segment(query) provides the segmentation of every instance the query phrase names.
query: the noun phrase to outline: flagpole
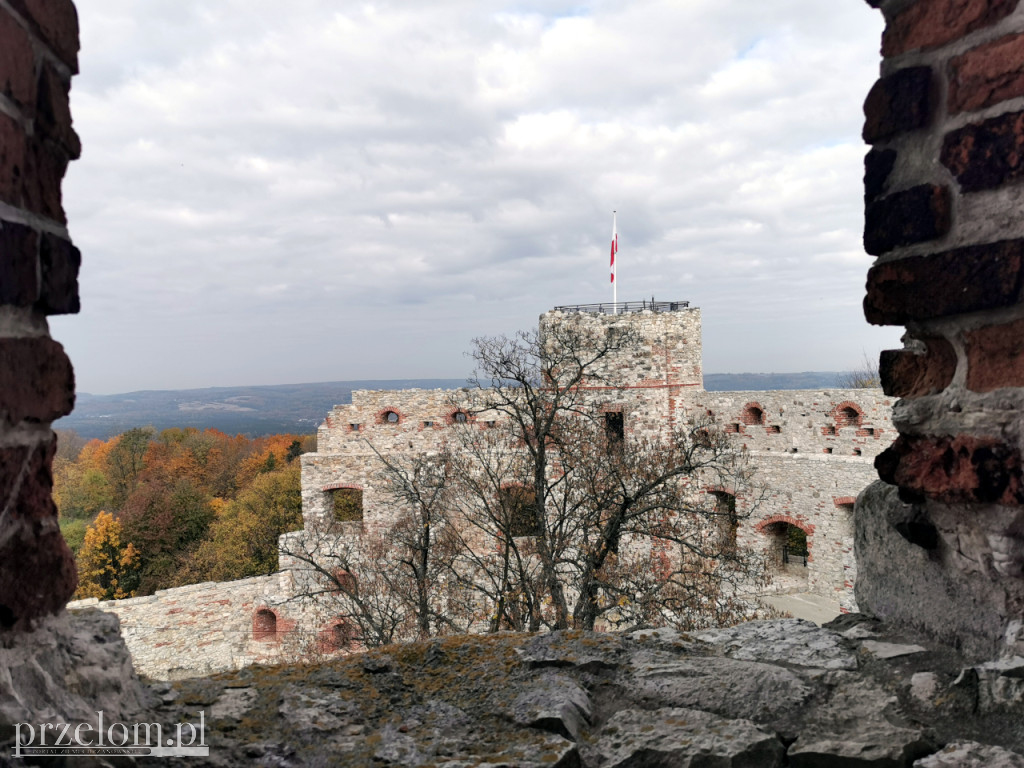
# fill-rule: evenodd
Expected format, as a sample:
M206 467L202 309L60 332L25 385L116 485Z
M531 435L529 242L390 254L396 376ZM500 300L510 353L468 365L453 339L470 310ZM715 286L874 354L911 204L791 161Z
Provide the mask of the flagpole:
M613 303L614 307L613 312L617 314L617 283L616 276L617 270L616 257L618 249L617 236L617 225L616 221L617 211L613 211L613 228L611 248L611 279L613 290Z

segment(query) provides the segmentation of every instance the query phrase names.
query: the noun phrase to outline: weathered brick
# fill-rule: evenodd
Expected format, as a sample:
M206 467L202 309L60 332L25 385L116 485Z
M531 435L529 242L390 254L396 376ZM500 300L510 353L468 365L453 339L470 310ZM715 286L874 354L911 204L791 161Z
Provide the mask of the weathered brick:
M1024 387L1024 320L1018 320L1007 324L993 325L963 333L968 366L966 384L973 391L984 392L1003 387Z
M909 350L884 350L881 354L879 371L882 388L886 395L907 398L939 393L949 385L956 370L957 361L955 352L949 342L942 338L922 339L927 351L922 355Z
M71 364L60 344L47 337L0 338L0 412L11 425L22 421L49 422L71 412L74 402L74 378Z
M51 463L55 449L55 440L46 444L32 447L13 446L0 449L0 507L6 512L0 523L0 622L0 628L25 628L32 619L61 610L77 586L77 576L73 557L57 526L57 509L51 497L52 485Z
M0 221L0 304L10 304L18 306L29 306L37 300L39 294L38 277L38 237L35 231L23 225Z
M930 66L904 68L878 80L870 90L864 104L865 123L862 134L866 143L875 143L897 134L925 126L930 122L932 78Z
M864 247L868 254L879 255L898 247L935 239L947 233L950 227L950 196L947 187L935 185L920 185L890 195L867 205L865 215Z
M10 4L28 21L36 35L53 50L53 51L76 75L78 71L79 29L77 12L72 0L9 0Z
M20 124L16 121L4 114L0 113L0 201L16 206L21 206L25 162L25 134Z
M875 465L881 479L900 488L901 496L907 501L928 498L947 503L985 503L1024 504L1024 487L1022 483L1021 458L1018 451L996 439L970 436L916 436L900 435L893 445L876 458Z
M949 61L949 88L948 109L950 114L979 109L1013 98L1024 96L1024 33L1004 37L973 49Z
M890 20L883 35L882 54L888 58L918 48L927 50L939 47L978 29L994 24L1014 11L1020 0L920 0Z
M999 187L1005 183L1024 178L1024 111L999 116L979 123L969 124L944 136L940 157L941 162L951 171L965 192L971 192Z
M82 151L79 137L73 129L69 101L70 85L49 65L43 67L39 82L36 112L36 129L44 137L51 138L59 143L71 159L77 159Z
M25 180L23 196L23 207L38 214L63 224L66 218L62 205L61 184L69 162L68 154L55 142L36 138L28 140L25 156Z
M44 234L41 241L39 258L41 279L40 293L36 308L48 315L77 313L80 309L78 285L78 274L81 261L80 251L68 241L54 235Z
M868 272L867 293L864 302L865 315L870 323L884 325L902 325L908 322L1015 305L1022 300L1021 291L1024 280L1024 240L1010 240L990 244L963 247L932 255L913 257L876 265Z
M34 55L30 40L25 30L4 10L0 8L0 92L21 106L31 108L34 100L35 84Z
M886 183L894 167L897 156L897 151L890 149L884 149L873 148L866 154L864 163L865 167L864 179L865 197L865 205L873 202L884 193Z

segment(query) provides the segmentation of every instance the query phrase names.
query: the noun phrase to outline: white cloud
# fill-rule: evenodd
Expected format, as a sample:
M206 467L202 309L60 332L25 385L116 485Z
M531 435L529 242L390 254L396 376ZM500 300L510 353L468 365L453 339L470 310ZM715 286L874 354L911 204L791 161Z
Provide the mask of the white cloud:
M64 184L71 231L84 256L81 317L53 320L55 334L68 345L83 391L383 377L458 376L467 371L462 353L473 336L530 327L552 305L608 299L607 254L611 209L619 210L621 298L687 298L704 309L706 369L711 371L825 369L857 365L862 353L895 343L896 332L869 330L858 310L868 258L861 253L861 102L876 74L880 16L865 6L805 0L599 0L591 4L467 0L349 4L293 0L286 13L268 0L78 0L83 49L71 107L85 150Z

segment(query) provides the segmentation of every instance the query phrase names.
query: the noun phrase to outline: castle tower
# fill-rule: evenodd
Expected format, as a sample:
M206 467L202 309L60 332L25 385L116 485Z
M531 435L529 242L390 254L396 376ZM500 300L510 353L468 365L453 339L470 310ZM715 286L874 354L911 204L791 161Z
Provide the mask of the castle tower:
M631 389L659 389L686 388L692 392L703 390L702 367L701 323L700 309L684 301L670 302L644 301L604 304L560 306L540 316L539 328L542 339L555 325L571 324L584 333L611 334L617 329L628 329L634 335L633 341L610 355L601 371L611 381Z

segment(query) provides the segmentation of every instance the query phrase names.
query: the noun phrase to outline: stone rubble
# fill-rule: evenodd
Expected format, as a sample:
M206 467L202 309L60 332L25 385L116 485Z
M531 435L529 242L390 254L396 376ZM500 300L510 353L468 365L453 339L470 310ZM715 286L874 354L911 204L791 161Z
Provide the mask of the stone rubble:
M610 768L614 766L664 766L934 768L949 766L1024 766L1024 706L1020 698L1022 659L974 663L927 639L895 631L861 615L847 615L822 628L795 619L752 622L728 629L683 633L668 628L616 634L573 632L451 637L385 648L317 665L250 668L217 676L154 685L155 718L168 722L206 711L210 758L178 758L167 763L184 768L244 766L404 766L458 768L489 766L562 766L566 768ZM913 653L893 655L871 653L866 644L921 647Z

